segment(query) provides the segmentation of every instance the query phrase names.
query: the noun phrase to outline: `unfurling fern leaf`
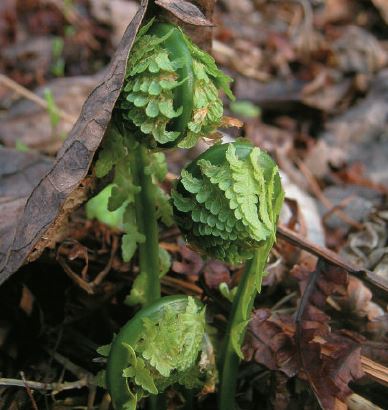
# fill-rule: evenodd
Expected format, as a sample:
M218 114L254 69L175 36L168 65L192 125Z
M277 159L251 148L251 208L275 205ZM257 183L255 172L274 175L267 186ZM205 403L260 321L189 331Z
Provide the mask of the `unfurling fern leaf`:
M219 95L219 89L223 89L229 97L234 98L228 86L231 80L219 70L211 56L197 47L178 27L165 23L159 23L152 20L140 30L128 60L125 84L120 97L118 107L125 126L135 134L141 143L153 147L157 146L169 147L178 145L187 148L195 145L199 138L210 135L220 126L223 114L223 105Z
M220 360L221 378L220 409L231 410L235 408L234 398L238 365L242 357L241 346L256 294L260 289L266 263L271 249L275 241L276 225L284 197L277 166L269 155L245 141L241 140L234 143L215 145L190 164L183 172L172 194L174 210L178 224L189 242L204 254L232 263L247 261L245 271L240 281L237 292L233 300L232 312L228 324L225 341Z
M172 296L162 298L137 313L120 331L113 341L109 350L106 381L115 409L135 409L137 401L150 394L157 394L163 391L169 386L176 384L180 384L190 389L199 388L209 380L214 380L214 362L208 358L203 359L208 353L208 340L205 333L204 307L192 298L184 296ZM207 366L201 366L200 363L207 363Z
M235 143L215 145L199 157L182 172L180 180L172 194L175 215L178 224L189 242L205 254L232 263L238 263L252 258L258 248L270 238L275 238L276 224L283 198L283 193L277 167L269 155L245 141L239 141Z

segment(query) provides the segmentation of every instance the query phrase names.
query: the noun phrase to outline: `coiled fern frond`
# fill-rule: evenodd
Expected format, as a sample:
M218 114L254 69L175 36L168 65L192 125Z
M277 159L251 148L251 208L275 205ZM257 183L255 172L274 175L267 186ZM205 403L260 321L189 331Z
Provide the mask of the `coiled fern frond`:
M146 143L150 146L171 146L190 147L195 145L199 138L206 136L212 133L220 126L223 114L223 105L219 95L219 89L223 89L229 97L234 98L228 86L231 79L218 69L213 58L208 54L197 47L178 27L165 23L159 23L152 20L140 30L128 60L127 70L125 83L118 106L121 112L122 118L129 128L134 130L141 143Z
M175 215L179 226L189 242L205 254L230 263L239 263L252 258L257 248L270 238L275 238L277 220L284 197L277 166L268 154L248 142L240 140L234 143L216 145L208 150L182 171L180 180L172 194Z
M108 356L108 363L106 371L106 382L115 409L135 409L138 402L142 397L163 392L166 388L175 384L180 384L189 389L199 389L208 382L214 382L215 374L214 360L209 359L207 346L209 342L205 332L205 308L191 297L183 296L171 296L162 298L137 313L121 330L107 349L99 349L100 353Z

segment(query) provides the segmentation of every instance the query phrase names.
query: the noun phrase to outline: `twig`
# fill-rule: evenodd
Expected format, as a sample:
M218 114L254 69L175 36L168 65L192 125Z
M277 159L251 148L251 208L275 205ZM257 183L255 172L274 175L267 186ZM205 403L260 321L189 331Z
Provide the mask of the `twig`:
M85 387L89 384L89 380L85 376L85 378L74 382L56 383L49 383L39 382L27 380L14 379L10 378L0 378L0 386L4 386L27 387L34 390L52 391L54 394L65 390L78 389Z
M382 408L374 404L365 398L357 394L353 393L346 400L346 406L347 404L349 410L383 410Z
M377 382L387 387L388 387L388 368L379 363L376 362L372 360L365 356L361 356L361 363L363 371L370 377Z
M94 407L95 398L96 398L97 387L96 385L92 385L90 386L89 387L89 391L87 405L87 410L92 410Z
M189 282L185 281L169 276L164 276L161 280L162 284L172 287L182 289L188 291L188 294L200 295L204 292L201 288L196 285Z
M36 402L33 396L33 394L31 390L26 381L25 376L23 371L21 371L20 374L24 385L26 389L26 390L31 402L31 404L34 410L38 410L38 407Z
M100 272L98 274L95 278L89 285L93 288L101 284L101 283L108 274L110 272L114 258L114 257L119 246L119 244L118 237L114 235L113 238L111 250L110 257L107 264L104 269Z
M63 366L66 370L70 372L75 376L80 379L86 378L89 379L93 378L93 374L72 362L69 359L57 352L47 349L48 353L52 356L54 360Z
M67 264L65 260L62 256L57 256L57 260L65 272L75 283L89 294L91 295L94 294L94 290L92 286L86 281L84 280L73 271Z
M315 383L311 378L310 373L307 368L301 348L302 344L302 318L312 293L315 288L318 279L321 273L325 267L325 263L322 259L318 259L315 271L310 274L308 280L306 287L302 295L297 311L295 321L296 328L295 335L295 341L297 352L297 354L300 365L307 377L309 386L312 390L321 408L324 409L324 408L320 400L319 395L316 390Z
M288 242L301 248L333 265L338 266L362 280L366 280L371 284L385 291L388 291L388 280L366 269L360 269L342 259L334 252L326 248L313 243L284 226L278 226L277 231L278 236Z
M33 102L46 110L48 109L48 103L42 98L24 87L3 74L0 73L0 84L16 92L16 93ZM55 110L61 118L73 125L76 119L76 118L67 113L60 109Z

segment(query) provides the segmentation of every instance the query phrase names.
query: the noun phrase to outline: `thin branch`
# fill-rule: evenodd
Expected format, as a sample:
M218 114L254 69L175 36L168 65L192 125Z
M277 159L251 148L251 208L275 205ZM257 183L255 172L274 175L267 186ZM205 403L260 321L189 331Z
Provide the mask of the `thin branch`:
M33 102L46 110L48 109L48 103L42 98L21 85L11 79L3 74L0 73L0 84L12 90L21 96ZM67 113L60 109L56 109L58 115L65 121L71 124L75 123L76 118Z
M78 389L82 388L89 385L89 380L85 377L85 378L74 382L54 383L49 383L39 382L27 380L14 379L10 378L0 378L0 386L9 386L22 387L29 388L34 390L51 391L57 393L65 390Z
M31 404L34 410L38 410L38 407L36 402L33 396L33 394L29 386L28 385L23 371L21 371L20 374L24 385L31 402Z
M371 284L385 291L388 291L388 280L367 269L360 269L349 263L344 260L335 253L327 248L317 245L284 226L278 226L277 233L279 237L294 245L295 245L316 256L323 259L330 264L341 268L352 274L362 280L366 280Z
M302 325L303 315L307 306L309 302L310 297L314 290L318 279L321 273L325 267L325 263L322 259L318 259L317 263L316 268L309 276L308 281L303 293L296 313L295 322L296 327L295 338L295 342L297 350L297 355L299 360L300 366L303 370L307 377L309 386L312 390L321 408L324 409L324 406L322 404L314 382L311 377L307 367L301 347L302 345L302 331L303 333Z

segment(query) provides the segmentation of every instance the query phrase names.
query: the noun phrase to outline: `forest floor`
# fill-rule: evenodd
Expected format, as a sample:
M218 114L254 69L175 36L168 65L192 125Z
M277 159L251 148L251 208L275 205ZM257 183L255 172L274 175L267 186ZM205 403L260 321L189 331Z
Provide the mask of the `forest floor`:
M225 104L225 114L243 121L242 127L223 130L225 140L243 136L271 154L279 164L287 199L280 218L279 233L243 347L244 356L238 382L238 404L243 409L315 409L372 409L387 408L388 364L388 201L388 2L381 0L218 0L214 16L215 27L212 53L220 67L235 80L232 87L237 101ZM72 213L65 233L55 248L45 250L37 260L23 266L0 287L0 409L109 409L109 396L94 384L94 377L104 365L96 352L97 347L110 342L114 333L133 315L134 309L123 304L138 271L136 261L123 263L120 251L120 232L86 219L83 207ZM0 6L0 154L0 206L5 206L10 185L13 191L27 191L47 171L75 122L89 93L96 87L138 5L132 0L2 0ZM171 268L162 281L162 293L195 295L206 303L209 323L222 334L231 304L218 288L224 281L232 288L238 281L242 268L202 258L185 244L176 227L161 230L161 246L171 254ZM168 154L169 177L164 185L167 191L183 165L205 148L204 144L192 151ZM210 392L198 400L197 409L216 409L216 393ZM0 215L0 255L4 250L9 222L5 212ZM172 391L169 395L171 409L178 408L179 396ZM42 201L40 214L46 210Z

